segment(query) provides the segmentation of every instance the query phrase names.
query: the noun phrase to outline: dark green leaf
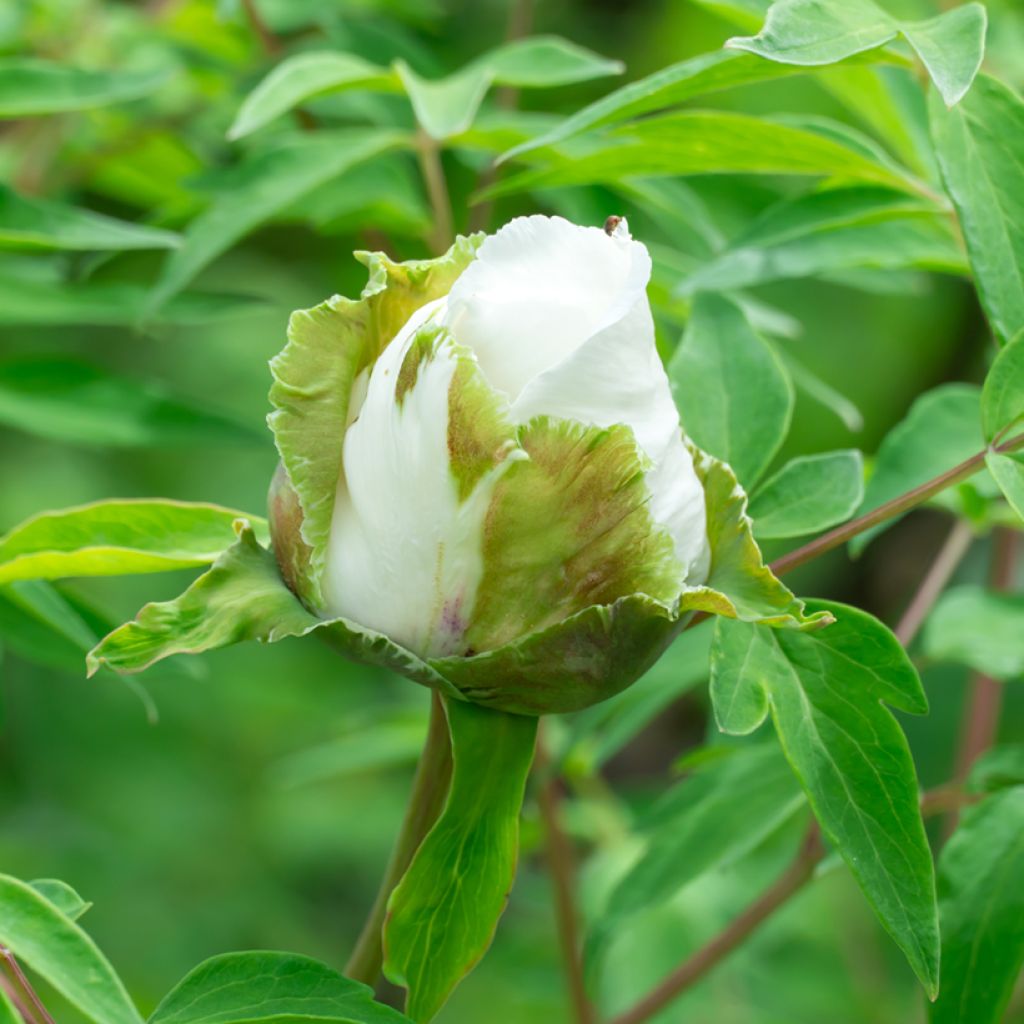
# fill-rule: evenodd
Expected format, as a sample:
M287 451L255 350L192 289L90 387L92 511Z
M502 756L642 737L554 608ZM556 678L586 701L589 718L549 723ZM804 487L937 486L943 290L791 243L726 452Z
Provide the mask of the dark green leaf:
M71 443L130 447L211 443L260 443L262 433L168 395L161 386L120 377L88 364L56 359L24 359L0 364L0 424L53 440Z
M20 656L36 663L81 674L84 654L96 644L98 636L75 607L50 584L41 580L22 580L0 588L0 633L5 645Z
M978 3L970 3L926 21L901 21L891 16L870 0L780 0L769 9L764 26L757 36L730 39L725 45L783 63L810 66L831 64L856 54L882 46L902 35L919 56L948 106L956 104L968 90L981 64L984 51L986 16L984 7Z
M823 530L852 516L863 498L863 469L860 451L846 450L811 456L798 457L790 461L756 491L750 502L748 513L754 521L755 536L765 539L795 537Z
M824 834L835 844L882 922L904 953L930 995L938 985L938 934L932 861L920 814L917 780L905 736L883 702L912 713L926 713L927 703L918 676L901 645L886 627L858 608L813 601L808 606L835 614L835 624L810 632L776 630L718 619L712 658L712 695L720 728L748 732L769 709L785 753L805 790Z
M969 791L979 793L990 793L1012 786L1024 785L1024 745L1019 744L993 748L981 756L971 767L966 787Z
M940 599L927 621L924 633L923 648L926 655L937 660L956 661L995 678L1007 680L1024 675L1024 595L994 592L975 585L964 585L950 588Z
M364 89L390 92L399 90L400 86L395 74L390 70L371 63L354 54L334 51L310 51L291 56L280 62L244 100L228 133L228 138L236 140L255 131L276 118L315 97L353 89Z
M28 884L7 875L0 875L0 945L7 948L51 985L95 1024L142 1024L141 1019L115 972L88 935L83 931L58 908Z
M153 312L184 287L203 268L247 234L310 191L355 165L401 144L403 137L389 129L354 129L324 132L254 155L240 167L230 186L188 227L181 247L170 256L149 299L148 312Z
M863 414L857 406L828 383L808 369L783 348L779 348L778 352L797 389L832 412L852 433L862 431L864 424Z
M934 96L929 109L931 129L944 182L954 204L963 230L982 305L995 335L1006 343L1024 328L1024 190L1020 186L1020 168L1024 160L1024 103L1009 87L986 75L981 75L966 100L950 111Z
M254 1024L260 1020L278 1024L300 1024L305 1021L327 1024L398 1024L409 1020L396 1010L374 1001L372 990L367 986L344 977L320 961L291 953L258 951L225 954L211 958L195 968L163 999L150 1018L148 1024Z
M695 301L684 338L669 364L668 373L685 430L697 445L731 465L741 483L749 490L757 482L785 439L792 413L794 395L788 376L769 346L751 329L740 309L724 298L705 294Z
M14 1006L3 987L0 987L0 1024L24 1024L24 1019Z
M452 741L453 775L447 805L390 898L384 933L386 977L408 989L407 1014L418 1024L432 1019L458 983L487 951L511 890L518 852L518 823L526 780L533 757L537 718L495 712L460 700L447 700L446 704Z
M980 389L973 385L949 384L933 389L916 400L905 418L892 429L880 445L872 474L869 478L858 514L863 514L954 467L984 448L980 422ZM897 520L891 518L887 523L862 533L851 542L851 550L860 552L871 539Z
M40 879L29 882L30 886L72 921L76 921L93 905L89 902L85 901L74 889L65 882L55 879Z
M182 502L163 499L138 499L100 502L65 510L37 514L0 538L0 583L32 579L55 579L72 576L100 576L155 572L210 564L237 539L233 524L238 518L250 522L265 539L268 531L264 519L211 504Z
M985 378L981 402L981 410L985 439L991 442L995 437L1020 421L1024 416L1024 327L998 354Z
M937 1001L931 1009L930 1024L997 1024L1003 1017L1024 961L1024 887L1020 883L1024 873L1024 786L1017 786L991 796L980 805L964 811L961 824L943 850L939 861L938 874L942 936L942 987Z
M162 248L173 248L179 244L179 237L172 232L127 222L86 210L47 200L20 196L12 190L0 185L0 248L28 249L85 250L124 250Z
M7 57L0 59L0 118L18 118L87 109L136 99L154 93L170 77L164 71L102 71L79 69L32 58Z

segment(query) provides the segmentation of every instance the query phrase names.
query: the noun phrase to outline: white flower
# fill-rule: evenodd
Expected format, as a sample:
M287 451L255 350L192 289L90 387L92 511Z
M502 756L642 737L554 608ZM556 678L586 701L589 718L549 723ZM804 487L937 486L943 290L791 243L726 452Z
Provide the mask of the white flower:
M630 238L624 220L610 235L600 228L575 226L562 218L537 216L515 219L484 242L446 294L420 306L353 378L343 437L321 437L319 443L341 445L342 455L320 582L323 617L342 617L383 634L425 658L491 649L580 610L640 592L667 603L706 580L709 563L703 488L694 470L656 346L646 290L652 264L646 247Z

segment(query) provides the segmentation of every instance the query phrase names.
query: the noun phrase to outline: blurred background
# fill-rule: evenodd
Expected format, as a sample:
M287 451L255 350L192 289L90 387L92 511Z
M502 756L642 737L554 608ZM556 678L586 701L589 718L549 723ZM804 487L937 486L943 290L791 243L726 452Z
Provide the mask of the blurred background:
M402 808L425 721L427 693L386 673L348 664L314 641L240 647L156 668L130 684L106 672L85 681L82 646L145 602L177 595L193 573L60 585L82 628L56 634L13 592L0 589L0 870L26 878L61 877L95 904L85 922L145 1011L199 960L230 949L283 948L342 964L374 894ZM36 511L111 497L167 496L262 512L276 454L266 429L268 359L282 347L288 312L364 284L352 250L383 247L398 259L428 255L432 214L411 155L391 152L317 187L217 257L161 316L139 325L144 295L167 257L160 248L113 253L0 250L0 532ZM208 0L5 0L0 6L0 54L161 76L159 88L96 109L0 122L0 180L22 195L63 200L137 223L177 230L236 183L240 158L257 143L224 137L243 99L284 52L331 46L385 66L399 56L426 77L453 71L523 28L557 34L625 64L627 81L719 45L740 30L737 8L758 23L765 4L672 0L561 0L510 6L507 0L267 0L234 3ZM861 411L845 420L801 391L783 458L846 446L871 452L919 393L945 380L981 380L987 332L969 286L950 276L901 271L824 276L763 286L755 295L780 317L788 353ZM924 1018L916 983L845 872L834 872L803 893L698 989L658 1017L658 1021L903 1023ZM703 742L709 727L701 641L686 640L659 665L653 682L694 677L693 685L620 749L611 741L600 778L582 772L566 811L581 852L584 909L595 907L631 851L630 821L664 786L678 757ZM522 869L491 954L458 991L440 1019L447 1024L568 1020L535 805L526 807ZM606 958L596 983L606 1005L623 1006L738 908L785 859L801 829L797 820L731 869L709 876L634 923ZM925 509L884 534L855 562L839 551L792 580L801 593L855 601L892 624L948 529L943 511ZM653 245L662 279L693 258L686 237L622 193L582 187L514 196L489 211L492 229L516 213L544 210L599 224L608 213L628 213L634 234ZM924 786L950 774L967 669L925 665L931 718L905 719ZM715 106L749 111L847 116L819 81L798 77L716 95ZM776 180L707 178L688 182L728 235L788 187ZM403 97L358 93L315 99L304 116L327 122L409 126ZM990 0L989 65L1018 88L1024 78L1024 15L1017 0ZM608 78L518 96L521 130L537 132L622 83ZM491 154L486 142L444 153L457 229L471 223L470 197ZM1001 728L1006 739L1024 737L1024 693L1010 687ZM683 319L667 298L658 304L659 342L670 354ZM982 581L988 556L982 543L962 567L960 579ZM263 149L303 124L287 120L257 139ZM917 18L939 10L927 0L894 5ZM549 724L554 742L571 741L575 724L569 720Z

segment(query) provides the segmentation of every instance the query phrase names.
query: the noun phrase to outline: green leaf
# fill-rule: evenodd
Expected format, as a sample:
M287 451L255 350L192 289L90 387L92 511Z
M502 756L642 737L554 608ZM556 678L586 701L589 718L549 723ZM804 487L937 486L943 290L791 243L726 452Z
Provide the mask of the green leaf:
M997 355L985 378L981 402L981 412L985 439L990 442L998 435L1015 425L1024 417L1024 327Z
M94 646L99 638L93 628L62 594L44 580L22 580L0 588L0 633L5 647L27 660L49 667L80 673L85 653Z
M913 763L903 732L882 701L909 713L924 714L928 707L917 673L896 637L881 623L859 609L827 602L811 602L807 607L835 614L835 624L814 632L779 631L718 619L712 658L712 696L720 728L749 730L769 710L787 757L806 792L824 834L837 847L881 921L903 951L930 996L937 990L939 944L932 861L920 814L918 788Z
M1024 191L1020 187L1020 167L1024 159L1024 103L1009 87L986 75L980 75L973 90L958 107L947 111L934 97L929 107L931 131L944 183L956 207L982 305L995 335L1005 343L1024 328Z
M927 657L937 660L959 662L987 675L1004 680L1014 679L1024 674L1024 595L1000 593L972 585L952 587L943 594L926 622L923 640L923 650Z
M69 885L62 881L54 879L40 879L29 882L30 886L70 920L75 921L91 908L92 903L86 901Z
M315 97L358 89L389 92L398 91L399 84L395 74L388 69L373 64L354 54L334 51L310 51L291 56L278 63L246 98L228 132L228 139L236 140L257 130L281 115Z
M930 204L886 188L864 186L818 191L777 203L712 259L703 262L680 283L684 293L703 290L720 291L749 287L780 279L806 277L851 268L891 269L908 267L966 274L968 269L951 229Z
M399 1024L409 1020L395 1009L375 1002L370 987L346 978L322 962L298 954L258 951L222 954L205 961L191 971L160 1003L149 1019L148 1024L255 1024L258 1020L279 1024L299 1024L303 1021L316 1021L325 1024Z
M845 183L869 183L916 193L922 186L907 173L878 161L860 149L818 132L737 112L686 111L647 118L614 128L593 137L584 151L575 155L553 153L549 165L522 172L485 191L484 196L498 196L544 187L618 182L631 177L733 173L810 175L830 177Z
M210 504L153 499L103 501L70 509L35 515L0 538L0 583L33 579L57 579L70 576L100 576L155 572L210 564L237 539L232 524L240 518L252 523L265 539L268 525L260 517Z
M698 446L729 464L745 488L752 488L777 453L788 432L795 398L789 377L770 347L751 328L741 311L724 297L703 295L695 301L684 338L668 366L669 378L685 431Z
M497 712L452 699L446 703L452 742L453 770L451 788L444 811L424 841L390 899L384 931L385 975L408 989L406 1012L418 1024L432 1019L461 979L472 969L489 947L513 882L518 852L518 822L528 772L533 758L537 719Z
M989 451L986 455L986 466L1008 502L1020 519L1024 521L1024 458L1019 454L1007 455Z
M758 489L751 500L748 512L754 522L754 535L761 539L789 538L817 532L850 518L859 506L863 496L863 468L861 453L855 449L794 458L784 466Z
M682 888L709 870L727 866L747 854L805 805L804 795L777 743L769 740L729 751L666 791L636 826L644 842L644 853L613 890L605 917L598 923L594 936L588 941L588 961L598 957L623 920L643 909L670 899Z
M262 443L262 433L191 403L173 398L159 385L116 376L89 364L55 358L28 358L0 363L0 424L55 441L82 444L134 447L219 443L246 444Z
M949 384L933 389L916 400L905 418L893 428L881 443L858 515L864 514L950 469L974 455L985 447L980 424L980 389L973 385ZM876 535L898 520L894 518L883 524L866 531L851 541L851 550L858 554Z
M354 166L401 144L402 136L392 130L354 128L321 133L253 155L239 167L231 183L186 230L182 246L169 257L149 298L147 313L152 313L183 288L208 264L247 234L310 191Z
M484 97L493 84L523 88L551 87L575 83L622 72L623 66L620 62L606 59L565 40L551 36L516 40L494 50L454 73L441 79L431 80L421 77L404 60L395 61L395 69L410 99L419 125L433 139L442 140L466 131L473 122Z
M1024 745L1017 744L993 748L985 753L972 765L966 786L967 790L974 793L992 793L1011 786L1024 785Z
M1024 787L1017 786L989 797L980 805L964 811L960 826L943 849L937 866L942 930L942 988L930 1015L931 1024L996 1024L1003 1018L1024 961L1024 889L1019 882L1024 875Z
M141 319L149 293L147 288L125 282L99 282L73 283L40 281L16 276L0 275L0 324L13 325L133 326ZM265 299L239 295L199 292L185 292L174 297L154 319L158 322L192 325L220 319L230 319L265 307Z
M715 51L682 61L626 85L577 112L547 132L512 148L502 155L499 163L543 147L554 146L587 130L679 104L695 97L731 88L799 74L800 70L780 64L774 64L746 54Z
M917 53L948 106L956 104L969 89L982 62L987 21L984 7L978 3L970 3L926 21L911 22L895 19L870 0L778 0L768 11L765 24L757 36L731 38L725 46L756 54L772 61L809 66L831 64L856 54L882 46L901 35Z
M784 348L780 348L778 352L797 389L833 413L849 431L856 433L864 428L864 418L859 408L836 389L811 371L794 357Z
M143 72L86 70L32 58L7 57L0 59L0 118L19 118L88 109L133 100L154 93L171 76L165 71L147 71Z
M0 184L0 249L112 250L110 251L177 247L180 238L173 232L127 222L86 210L47 200L20 196L12 190Z
M0 874L0 942L59 992L86 1017L97 1024L142 1024L142 1020L113 969L88 935L53 904L28 884L10 876Z
M0 987L0 1024L24 1024L24 1019L14 1006L3 987Z

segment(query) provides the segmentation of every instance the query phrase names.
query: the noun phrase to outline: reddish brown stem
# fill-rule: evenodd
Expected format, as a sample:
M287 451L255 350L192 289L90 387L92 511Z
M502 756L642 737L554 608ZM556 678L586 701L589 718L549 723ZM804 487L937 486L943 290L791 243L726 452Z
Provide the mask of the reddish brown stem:
M585 988L578 923L574 900L575 882L575 860L572 845L561 824L562 789L560 780L550 770L542 733L539 739L537 759L537 775L540 781L537 797L545 832L545 853L554 890L554 908L564 970L576 1024L596 1024L596 1014Z
M242 4L251 27L258 38L262 48L268 56L276 56L280 51L281 47L279 42L267 25L259 11L255 0L242 0Z
M24 997L23 1003L31 1007L32 1015L31 1019L41 1024L56 1024L10 950L0 946L0 956L13 979L17 988ZM19 1008L19 1012L24 1016L24 1009Z

